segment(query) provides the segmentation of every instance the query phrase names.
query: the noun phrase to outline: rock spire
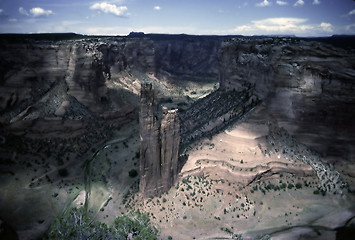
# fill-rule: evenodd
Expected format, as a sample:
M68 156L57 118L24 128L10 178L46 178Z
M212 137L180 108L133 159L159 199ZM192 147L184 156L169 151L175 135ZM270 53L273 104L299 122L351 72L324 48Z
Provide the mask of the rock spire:
M176 179L177 175L178 156L180 140L180 124L177 109L169 110L164 106L162 110L163 112L161 121L158 120L157 113L157 107L155 103L154 91L151 83L142 83L141 89L140 112L140 139L141 143L140 156L140 183L139 187L141 194L145 197L151 197L162 193L170 189Z

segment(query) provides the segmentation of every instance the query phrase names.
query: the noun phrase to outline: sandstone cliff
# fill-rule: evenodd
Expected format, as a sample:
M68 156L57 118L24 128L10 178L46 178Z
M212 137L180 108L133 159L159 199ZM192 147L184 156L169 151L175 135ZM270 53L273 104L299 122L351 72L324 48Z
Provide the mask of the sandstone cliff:
M177 178L178 172L178 163L180 143L180 123L177 109L169 110L165 107L163 107L163 114L161 122L161 130L160 128L161 136L161 161L162 189L169 190L174 183Z
M177 177L177 168L180 138L180 126L177 110L168 110L164 107L161 122L158 121L157 117L157 113L152 84L148 83L143 83L141 89L140 131L141 146L140 153L140 184L139 189L143 196L148 197L154 196L162 193L170 189Z
M173 80L177 81L180 77L198 79L206 81L208 79L218 77L218 50L223 40L227 38L226 36L217 37L209 36L204 37L177 35L156 35L145 35L140 38L114 38L110 41L101 45L99 48L103 55L103 62L105 71L110 75L128 69L139 69L145 72L150 73L166 81Z
M263 106L258 110L259 121L276 122L283 127L284 134L291 134L296 139L321 154L314 158L300 157L296 158L310 165L318 175L320 180L319 188L325 191L336 192L342 192L342 188L346 185L337 171L329 164L342 165L344 160L349 162L353 161L355 130L352 120L355 116L355 111L353 107L355 103L355 56L353 51L335 47L324 43L284 38L265 38L263 39L234 39L224 43L220 52L220 85L222 89L229 90L234 89L238 91L247 89L251 86L255 87L255 92L258 97L263 100ZM270 147L277 149L273 141ZM287 147L287 143L283 142L278 147L283 144ZM268 137L273 139L273 134Z
M194 141L206 136L210 136L222 130L229 125L233 123L241 118L260 102L258 98L254 93L254 88L250 88L240 91L228 91L218 90L203 98L198 100L187 110L181 113L180 120L181 118L181 150L182 150Z
M352 51L317 42L296 39L280 38L246 39L237 38L226 42L221 46L220 57L220 85L222 89L230 90L234 89L239 90L246 89L250 86L254 86L258 97L264 100L266 108L264 116L271 116L286 126L293 126L288 128L291 132L305 143L310 145L320 152L326 155L350 157L352 150L343 143L344 139L355 139L355 128L351 121L355 115L354 108L350 107L354 104L355 80L355 56Z

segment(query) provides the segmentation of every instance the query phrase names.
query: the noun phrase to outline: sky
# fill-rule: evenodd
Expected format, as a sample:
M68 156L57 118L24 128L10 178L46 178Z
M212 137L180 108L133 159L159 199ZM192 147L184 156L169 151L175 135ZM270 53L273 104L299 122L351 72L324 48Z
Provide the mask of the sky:
M133 31L137 32L156 33L211 35L284 35L309 36L330 36L336 34L355 34L355 0L208 0L91 0L0 0L0 33L43 33L74 32L79 34L96 35L126 35Z

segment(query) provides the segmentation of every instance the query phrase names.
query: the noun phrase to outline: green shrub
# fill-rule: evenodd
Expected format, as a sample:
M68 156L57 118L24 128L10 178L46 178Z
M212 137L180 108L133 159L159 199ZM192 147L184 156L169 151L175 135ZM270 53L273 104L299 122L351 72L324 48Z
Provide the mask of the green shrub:
M148 240L158 239L157 236L158 230L154 227L151 226L150 221L148 214L142 214L138 212L131 212L129 216L126 215L117 217L114 221L113 225L111 227L116 236L120 236L124 239L129 239L129 236L132 236L133 239L150 239Z
M48 235L48 239L88 239L90 236L90 239L108 239L113 238L112 232L110 230L107 225L102 223L96 222L91 223L84 213L84 209L82 208L76 209L78 208L73 208L68 212L61 216L57 217L51 225Z
M58 170L58 174L62 177L64 177L68 176L68 172L66 168L62 168Z
M136 177L138 174L138 172L134 169L133 169L129 171L129 176L132 178Z
M104 223L96 221L91 221L86 215L83 208L72 208L71 210L62 215L55 218L51 225L46 239L54 239L82 240L86 239L95 240L103 239L107 240L120 239L140 239L146 239L153 240L158 239L157 235L158 231L155 227L151 226L148 214L142 214L138 212L132 212L128 215L120 216L115 219L113 224L110 228Z

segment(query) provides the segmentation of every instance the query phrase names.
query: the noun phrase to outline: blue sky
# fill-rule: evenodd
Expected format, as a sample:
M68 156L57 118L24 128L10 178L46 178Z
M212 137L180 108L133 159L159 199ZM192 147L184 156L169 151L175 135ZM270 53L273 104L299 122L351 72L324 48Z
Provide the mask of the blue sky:
M220 35L231 34L254 35L269 34L290 34L300 36L327 36L335 34L355 34L355 0L349 0L204 0L105 0L101 1L67 0L0 0L0 33L32 33L73 32L83 34L126 35L132 31L142 31L146 33L163 33L214 34Z

